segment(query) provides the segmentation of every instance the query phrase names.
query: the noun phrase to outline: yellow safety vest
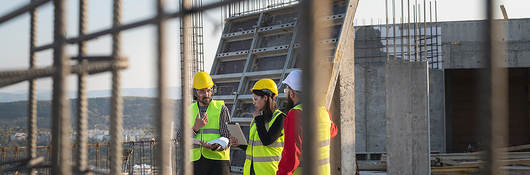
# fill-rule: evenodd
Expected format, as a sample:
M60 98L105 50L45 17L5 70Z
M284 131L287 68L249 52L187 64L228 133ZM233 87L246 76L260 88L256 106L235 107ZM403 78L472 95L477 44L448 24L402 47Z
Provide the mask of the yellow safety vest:
M194 138L204 142L208 142L217 139L221 137L219 128L220 120L220 116L222 108L224 105L224 101L220 101L212 100L209 104L206 112L208 115L208 123L203 127L202 127ZM216 160L229 160L230 156L230 148L223 151L213 151L210 149L205 148L199 145L193 144L192 154L191 157L192 161L196 161L200 159L201 155L207 159ZM191 105L191 125L193 126L195 123L195 119L199 111L197 101Z
M319 154L319 158L317 162L318 167L319 175L330 175L330 137L331 133L330 132L331 122L328 111L322 105L318 111L318 119L317 132L313 132L318 134L318 140ZM302 166L302 160L300 160L300 164L297 168L294 173L296 175L301 174L302 169L301 164ZM302 106L299 104L292 108L294 109L302 111Z
M273 143L266 146L262 143L257 130L256 124L252 121L250 130L249 135L249 143L246 150L246 157L244 165L244 175L250 175L251 170L250 169L252 163L255 174L259 175L276 174L283 149L284 143L284 133L283 128L281 132L283 134ZM269 123L268 121L267 130L268 130L279 116L283 114L280 110L276 110L273 114L273 117Z

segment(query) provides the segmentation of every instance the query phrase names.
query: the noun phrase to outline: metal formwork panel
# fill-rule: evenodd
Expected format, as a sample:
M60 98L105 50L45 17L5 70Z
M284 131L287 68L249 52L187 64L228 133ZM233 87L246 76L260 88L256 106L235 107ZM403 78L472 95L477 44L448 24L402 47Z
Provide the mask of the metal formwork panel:
M226 20L224 32L220 41L218 51L211 70L212 77L217 85L217 94L214 95L214 99L225 100L229 109L231 108L232 120L248 124L252 117L251 113L255 110L251 100L250 89L256 81L262 78L271 78L277 83L280 90L280 106L285 97L280 82L291 71L295 68L300 68L299 63L304 61L298 57L296 51L300 44L296 36L298 24L298 15L297 8L298 4L252 13L237 17L231 17ZM332 9L334 13L327 16L322 16L320 20L327 20L331 21L330 29L332 33L328 40L318 41L323 47L328 48L333 51L329 57L323 58L328 60L332 64L346 14L348 7L348 1L342 0L334 1Z

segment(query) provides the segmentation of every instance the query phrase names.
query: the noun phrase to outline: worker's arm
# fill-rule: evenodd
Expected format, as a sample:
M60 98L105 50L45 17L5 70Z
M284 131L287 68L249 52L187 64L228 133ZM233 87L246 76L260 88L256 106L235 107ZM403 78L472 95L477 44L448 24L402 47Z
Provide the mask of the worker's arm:
M330 138L334 138L338 133L338 129L337 125L333 123L333 120L331 115L329 111L328 110L328 114L331 122L330 133Z
M227 107L223 105L221 110L219 124L219 129L221 137L224 137L230 140L230 133L228 129L227 123L230 122L230 115L229 111ZM228 146L226 146L226 149L230 149L230 141L228 141ZM216 149L221 151L224 150L226 150L221 147L222 148Z
M183 132L182 128L180 128L177 130L177 134L176 138L178 141L182 141L182 136ZM190 128L190 129L192 132L192 138L196 138L194 137L198 134L197 132ZM197 118L192 119L194 120ZM190 110L191 112L191 109Z
M301 149L300 149L302 141L300 135L298 123L298 119L300 111L298 110L291 110L287 115L286 119L284 121L284 125L285 141L284 148L282 152L282 157L279 163L278 168L277 175L291 175L295 172L293 171L300 165L299 158L301 155Z
M285 115L281 113L275 120L271 127L267 130L266 126L265 117L261 115L262 116L259 116L255 117L256 128L261 141L263 145L267 146L273 143L282 135L281 131L283 130L284 120Z

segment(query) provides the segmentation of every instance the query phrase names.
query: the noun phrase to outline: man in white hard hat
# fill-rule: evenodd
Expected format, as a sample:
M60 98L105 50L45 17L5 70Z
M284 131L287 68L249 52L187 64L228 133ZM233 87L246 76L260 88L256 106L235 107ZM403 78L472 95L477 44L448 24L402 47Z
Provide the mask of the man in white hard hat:
M284 121L285 142L281 160L280 160L278 168L277 175L283 175L300 174L301 169L302 133L302 129L299 124L304 118L301 114L303 109L301 104L302 82L302 70L294 70L287 76L283 82L286 86L284 92L287 96L289 111ZM330 175L330 162L329 158L330 150L330 138L336 136L337 132L337 126L332 123L330 114L322 105L318 110L318 119L316 131L318 135L318 143L316 143L319 147L318 170L318 174L325 175Z

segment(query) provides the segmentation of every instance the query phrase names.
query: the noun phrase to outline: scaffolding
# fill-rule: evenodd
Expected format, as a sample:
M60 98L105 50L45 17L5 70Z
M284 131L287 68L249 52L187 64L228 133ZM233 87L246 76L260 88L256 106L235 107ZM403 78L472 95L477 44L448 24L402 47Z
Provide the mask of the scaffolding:
M250 112L255 110L252 104L250 89L256 81L262 78L272 78L279 86L279 96L282 103L285 98L281 81L291 70L301 68L304 59L300 58L300 40L297 36L300 25L298 21L298 3L293 1L271 1L265 8L253 13L253 10L243 11L231 11L232 17L226 19L226 23L211 71L212 77L216 83L218 90L213 99L224 100L227 106L232 112L232 121L239 122L247 126L252 118ZM329 66L333 64L334 57L348 8L348 1L342 0L335 0L331 7L332 14L320 18L329 22L328 28L332 35L318 43L329 51L329 55L324 58ZM292 3L292 5L284 5Z

